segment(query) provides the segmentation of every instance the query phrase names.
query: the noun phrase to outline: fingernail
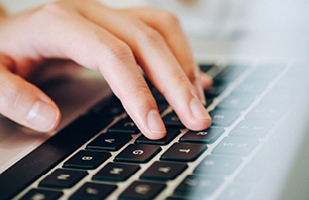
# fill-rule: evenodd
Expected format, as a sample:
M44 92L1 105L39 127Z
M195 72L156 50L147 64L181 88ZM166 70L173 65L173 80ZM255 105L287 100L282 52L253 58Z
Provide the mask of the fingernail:
M27 121L36 127L36 129L43 131L49 131L53 129L55 125L58 120L59 116L59 112L57 108L56 108L52 105L47 104L41 101L39 101L35 103L29 112L27 117Z
M154 134L161 135L166 133L166 130L160 115L157 110L152 109L148 114L148 124L150 131Z
M190 103L190 107L193 114L195 118L200 119L210 119L210 116L205 108L202 104L200 100L196 98L193 98Z

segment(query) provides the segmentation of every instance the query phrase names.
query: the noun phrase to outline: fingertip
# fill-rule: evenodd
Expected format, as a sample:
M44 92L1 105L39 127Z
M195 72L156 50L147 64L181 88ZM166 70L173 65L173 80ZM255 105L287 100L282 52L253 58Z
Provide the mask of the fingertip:
M202 86L204 90L210 88L213 83L213 81L212 77L211 77L207 74L203 72L200 73L200 78Z
M164 124L158 111L154 109L151 109L148 114L147 119L149 130L149 132L143 134L148 138L154 140L162 139L166 134L166 129Z
M35 102L30 110L27 115L26 119L30 126L32 128L38 131L43 132L47 132L53 130L59 125L61 117L60 111L56 104L52 102L48 103L38 100L40 101Z

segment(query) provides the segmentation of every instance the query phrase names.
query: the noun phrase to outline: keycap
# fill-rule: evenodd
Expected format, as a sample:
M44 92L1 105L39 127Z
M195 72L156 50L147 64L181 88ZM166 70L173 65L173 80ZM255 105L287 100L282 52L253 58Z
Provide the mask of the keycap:
M157 103L158 109L160 114L162 114L168 107L169 106L168 103Z
M20 200L56 200L60 198L63 194L63 192L57 191L52 191L40 189L32 189L24 195Z
M150 200L155 198L166 186L165 184L152 182L138 181L134 181L119 197L119 199L125 199L123 200L132 199L132 200L141 199Z
M241 64L236 64L232 65L229 65L224 68L219 74L214 77L215 82L216 81L218 80L220 81L231 82L236 80L247 68L245 65Z
M185 127L180 120L175 112L172 112L168 114L163 117L163 121L167 128L168 127L173 127L181 129L181 128L185 128Z
M247 197L251 190L251 188L245 185L241 185L231 184L231 185L227 187L219 197L218 200L244 200L248 199Z
M100 135L91 142L88 144L86 148L89 149L102 150L115 151L119 150L124 145L132 139L131 135L126 133L118 132L113 132L111 133L104 133Z
M239 137L226 137L216 146L212 152L214 154L229 155L233 155L246 156L250 154L255 148L258 144L259 143L258 139L253 138Z
M280 120L286 111L286 108L282 108L280 104L259 104L253 108L248 114L246 117L246 119L250 119L257 120L255 119L261 120L276 121Z
M268 82L253 81L250 79L248 79L242 83L235 88L232 93L232 95L245 95L250 96L248 95L255 96L260 95L261 93L265 91L269 84Z
M144 163L145 163L152 159L161 149L161 147L159 146L154 145L138 144L131 144L128 146L120 153L115 157L115 161L124 162Z
M151 140L147 138L143 135L139 136L136 140L135 142L141 144L150 144L161 145L165 145L171 142L180 132L181 131L177 128L167 128L167 133L165 137L161 139L157 140Z
M113 192L117 187L116 185L112 185L93 183L87 182L74 193L69 199L70 200L100 200L105 198Z
M124 181L137 172L140 168L138 165L127 164L117 163L109 163L105 166L97 173L92 177L93 180L104 181Z
M196 160L200 155L202 153L207 149L207 146L203 144L185 143L175 143L161 156L161 160L175 161L188 162Z
M231 131L229 134L229 136L237 136L254 137L261 138L268 134L271 130L273 128L274 124L268 121L262 120L251 120L245 119L237 124Z
M40 187L62 188L70 188L87 175L89 174L85 171L68 170L58 169L57 169L51 174L44 178L39 184Z
M216 109L214 110L209 112L210 115L212 119L212 125L217 126L228 126L232 124L240 115L241 114L237 111L223 110Z
M80 151L67 161L64 163L63 167L66 168L89 169L94 169L96 168L110 157L112 155L108 152L105 152L89 151L82 150Z
M260 63L248 78L249 79L255 81L259 81L263 80L264 82L273 80L283 71L286 66L285 64L277 63Z
M199 66L201 70L202 71L206 73L207 72L212 68L214 67L214 64L199 64Z
M224 85L218 84L220 85L212 85L211 87L204 91L205 96L208 100L209 97L211 99L220 95L227 87L227 85L222 84Z
M87 114L87 115L104 116L118 116L124 113L125 111L120 101L117 97L113 96L108 100L106 101L104 98L103 102L100 102L91 109Z
M174 179L184 171L187 167L187 165L185 164L179 163L165 162L157 161L151 165L140 177L142 179L148 179L152 180L165 181Z
M139 129L137 127L130 117L126 117L118 121L118 122L108 129L108 132L123 132L131 134L135 134L140 133Z
M242 160L240 157L222 156L213 155L209 155L204 158L204 159L197 167L194 171L194 174L198 174L203 175L207 174L212 175L228 175L233 173L238 167L242 162Z
M227 97L221 102L217 105L216 109L221 109L238 110L244 110L250 106L253 102L254 101L254 97L250 96L240 95L231 95Z
M180 140L182 142L186 142L203 143L210 144L214 142L224 133L224 129L223 128L219 128L211 127L207 129L202 131L194 131L190 130L181 137Z
M223 182L223 179L218 177L205 176L193 175L188 175L180 184L175 190L175 194L178 195L184 195L189 198L192 199L204 199L202 198L204 194L204 196L213 194Z

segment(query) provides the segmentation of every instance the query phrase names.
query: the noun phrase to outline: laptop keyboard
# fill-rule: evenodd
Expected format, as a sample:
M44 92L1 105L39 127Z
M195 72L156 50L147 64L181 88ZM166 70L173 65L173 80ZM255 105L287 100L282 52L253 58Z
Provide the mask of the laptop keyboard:
M67 158L59 158L46 175L42 176L18 195L18 199L93 199L206 199L245 199L253 186L255 179L259 179L259 173L255 168L249 167L260 157L267 154L267 150L260 150L270 139L274 134L274 130L288 109L293 100L292 94L287 94L285 89L290 87L288 73L292 68L287 65L275 64L231 64L222 69L215 64L199 65L204 72L214 72L214 85L205 92L208 105L208 109L213 121L211 127L202 131L192 131L185 128L162 95L149 83L151 90L157 101L160 112L167 129L167 134L165 138L153 141L142 135L131 119L127 116L119 100L113 97L107 102L99 103L86 114L78 119L58 134L66 134L66 132L74 132L74 136L65 141L68 147L77 140L84 143L73 149L74 153ZM86 132L95 137L89 140L77 138L80 132ZM248 175L252 181L248 184ZM245 178L247 184L241 184Z

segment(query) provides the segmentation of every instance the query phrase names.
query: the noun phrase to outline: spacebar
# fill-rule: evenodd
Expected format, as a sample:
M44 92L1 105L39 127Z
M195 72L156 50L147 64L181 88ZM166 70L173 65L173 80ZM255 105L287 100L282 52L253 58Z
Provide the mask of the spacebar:
M42 175L50 170L58 164L64 159L85 143L111 122L113 118L96 118L89 116L82 116L70 124L30 153L16 163L0 175L0 189L1 199L10 199L28 186Z

